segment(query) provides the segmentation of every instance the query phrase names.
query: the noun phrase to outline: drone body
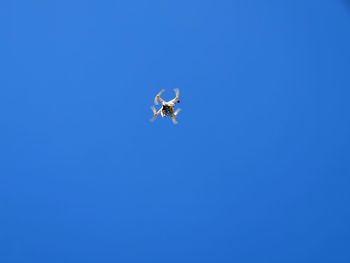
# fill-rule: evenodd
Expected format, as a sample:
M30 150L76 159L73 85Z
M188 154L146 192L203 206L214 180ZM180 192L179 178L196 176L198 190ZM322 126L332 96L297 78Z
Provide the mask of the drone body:
M153 114L154 114L151 120L152 121L154 121L159 115L162 117L171 117L172 120L174 124L177 124L177 116L181 110L182 109L179 109L175 110L175 104L180 103L179 96L180 96L179 89L174 89L176 95L175 98L169 101L165 101L165 100L161 98L161 94L165 91L164 90L163 88L155 97L154 102L156 106L160 101L162 105L162 106L157 112L156 108L153 106L151 107Z

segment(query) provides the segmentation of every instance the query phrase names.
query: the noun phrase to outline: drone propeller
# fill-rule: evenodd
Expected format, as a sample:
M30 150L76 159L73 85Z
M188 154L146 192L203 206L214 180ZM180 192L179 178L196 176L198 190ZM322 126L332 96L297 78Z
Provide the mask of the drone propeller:
M161 95L165 90L163 89L155 96L154 103L156 105L158 105L158 101Z
M181 112L181 108L178 108L174 113L175 117L176 116Z
M157 112L155 107L153 106L151 106L151 109L154 114L158 113Z
M176 95L176 98L179 98L180 94L180 90L177 88L175 88L174 91Z
M172 120L173 124L178 124L175 114L173 117L172 115Z

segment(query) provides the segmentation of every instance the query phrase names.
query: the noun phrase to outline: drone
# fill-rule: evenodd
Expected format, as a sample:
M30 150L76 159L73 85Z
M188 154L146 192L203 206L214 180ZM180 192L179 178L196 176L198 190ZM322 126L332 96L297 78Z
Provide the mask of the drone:
M181 101L179 99L180 93L179 89L174 89L175 94L175 98L169 101L166 101L160 97L165 90L163 89L155 96L154 100L154 104L158 106L159 102L162 104L162 107L157 111L155 107L151 105L151 109L153 113L153 118L152 116L151 121L154 121L159 115L162 117L171 117L172 120L174 124L177 124L177 116L181 110L180 108L174 111L175 105Z

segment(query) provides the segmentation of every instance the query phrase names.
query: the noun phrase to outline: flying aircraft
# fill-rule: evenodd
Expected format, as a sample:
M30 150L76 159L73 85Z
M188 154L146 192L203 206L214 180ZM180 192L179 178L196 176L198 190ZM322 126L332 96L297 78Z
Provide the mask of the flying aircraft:
M175 98L169 101L166 101L160 97L165 90L163 89L155 96L154 101L154 105L158 105L160 101L161 105L161 108L157 111L155 107L151 105L151 109L153 113L153 118L152 116L151 121L154 121L159 115L162 117L171 117L172 120L174 124L177 124L177 116L181 110L180 108L179 108L174 111L176 103L180 103L180 98L179 100L180 93L179 89L174 89L175 94Z

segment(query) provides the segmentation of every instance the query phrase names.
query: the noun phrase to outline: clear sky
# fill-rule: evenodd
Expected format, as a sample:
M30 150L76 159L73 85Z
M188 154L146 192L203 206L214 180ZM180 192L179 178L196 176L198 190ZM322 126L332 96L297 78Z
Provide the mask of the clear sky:
M105 1L89 0L26 1L0 1L0 263L73 263L213 262L217 263L350 262L350 116L350 3L344 0L334 1L321 0L266 1L250 0ZM162 88L166 89L165 98L172 99L175 86L181 89L179 124L175 127L169 119L158 119L153 123L149 122L154 95Z

